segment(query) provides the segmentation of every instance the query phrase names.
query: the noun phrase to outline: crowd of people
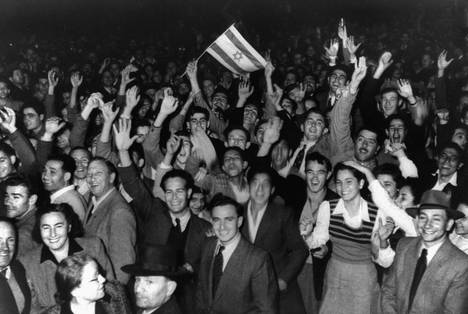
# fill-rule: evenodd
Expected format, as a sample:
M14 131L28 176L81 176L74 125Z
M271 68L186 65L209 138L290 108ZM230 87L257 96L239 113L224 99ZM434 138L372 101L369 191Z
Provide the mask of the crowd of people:
M251 44L265 48L265 70L236 76L208 56L194 61L211 40L210 34L184 31L182 23L165 40L120 42L112 36L96 45L91 37L51 41L33 37L15 43L0 60L0 297L0 313L284 313L426 313L468 313L468 38L451 31L441 36L445 23L427 26L422 18L400 25L382 24L372 29L343 19L322 27L304 27L286 39L273 36L253 39Z

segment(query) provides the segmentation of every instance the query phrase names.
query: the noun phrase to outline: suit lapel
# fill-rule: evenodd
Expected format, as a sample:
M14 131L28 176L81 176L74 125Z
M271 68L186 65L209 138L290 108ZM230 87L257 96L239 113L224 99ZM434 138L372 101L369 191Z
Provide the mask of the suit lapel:
M274 224L275 224L275 207L270 202L267 206L267 207L261 221L259 225L254 243L255 244L260 243L262 242L264 238L268 236L268 231L270 230L270 226Z
M217 302L225 292L227 286L235 284L238 280L240 275L238 270L242 269L246 251L245 248L246 243L243 241L245 241L242 236L237 246L233 252L223 272L221 279L220 279L213 303Z
M434 278L434 274L437 272L450 256L450 248L451 244L449 239L447 238L429 263L423 276L420 283L420 286L424 286L430 283L430 281Z
M96 206L94 207L92 200L91 199L90 206L89 205L88 208L85 220L85 225L92 224L93 221L97 219L100 221L101 217L105 215L106 214L106 210L102 210L106 208L107 208L109 202L111 202L112 198L115 197L115 193L118 193L116 189L114 187L114 190L108 195L107 195L105 199ZM91 211L92 210L95 212L91 213Z
M213 302L213 297L212 293L213 287L212 288L213 274L214 252L216 247L217 241L211 241L206 251L207 256L206 257L207 261L210 261L207 263L203 263L203 267L207 267L206 272L208 275L206 285L208 287L204 287L202 288L207 288L207 292L208 298L208 303L210 307Z

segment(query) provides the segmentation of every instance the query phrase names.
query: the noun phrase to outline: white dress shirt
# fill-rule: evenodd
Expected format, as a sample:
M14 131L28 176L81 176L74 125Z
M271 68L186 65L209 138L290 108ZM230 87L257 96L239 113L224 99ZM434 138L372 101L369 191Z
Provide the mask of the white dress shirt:
M426 247L423 241L419 256L420 256L423 248L427 249L427 258L426 256L427 265L428 265L442 245L443 245L444 241L430 247Z
M187 210L183 216L178 217L174 216L171 212L169 212L172 222L173 226L177 226L176 219L178 219L180 220L180 227L182 232L184 232L187 226L191 216L190 211L191 210Z
M224 249L222 253L223 257L223 271L224 271L234 251L237 247L240 241L241 237L240 233L238 233L235 237L229 244L225 245L221 244L219 241L215 250L215 256L217 255L221 246L224 246Z
M73 185L69 185L67 186L62 188L58 190L52 194L50 196L50 202L53 204L57 198L69 191L75 189L75 186Z
M259 210L255 222L254 221L251 202L249 202L247 208L247 217L249 230L249 234L251 242L254 243L255 241L258 230L260 224L267 207L268 203L262 208Z
M94 213L99 204L103 202L115 189L115 187L112 188L98 200L97 201L95 196L92 196L91 200L92 204L92 209L91 214L95 214Z
M454 173L448 182L444 183L440 182L439 177L439 171L437 171L436 174L438 178L436 183L433 187L432 190L443 191L443 190L446 186L449 183L454 186L457 186L457 172Z

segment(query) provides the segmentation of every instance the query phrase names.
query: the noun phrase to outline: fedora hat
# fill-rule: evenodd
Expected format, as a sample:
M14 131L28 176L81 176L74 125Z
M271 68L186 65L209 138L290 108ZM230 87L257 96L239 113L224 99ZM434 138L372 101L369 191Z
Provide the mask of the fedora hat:
M188 275L191 273L179 266L178 259L178 255L176 250L170 246L164 245L146 245L142 248L141 257L137 263L123 266L121 269L125 272L137 276L163 276L171 278L179 278L179 277Z
M450 198L449 194L445 193L441 191L433 190L429 190L424 192L421 198L420 206L414 207L410 207L405 210L411 217L416 217L421 210L428 209L441 209L446 211L448 217L455 220L465 217L463 213L459 211L451 209Z

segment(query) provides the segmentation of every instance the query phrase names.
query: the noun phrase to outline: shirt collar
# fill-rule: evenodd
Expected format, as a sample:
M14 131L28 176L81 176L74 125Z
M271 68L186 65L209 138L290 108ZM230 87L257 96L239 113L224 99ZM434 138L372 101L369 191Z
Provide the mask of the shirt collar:
M40 263L42 263L48 260L52 262L57 265L59 264L56 259L52 252L50 250L46 245L43 245L41 250L41 254ZM83 251L83 249L73 238L69 238L69 241L68 256L70 256L78 252Z
M176 219L178 218L180 221L181 230L184 231L189 220L191 216L191 212L190 209L186 211L186 213L182 216L177 217L175 216L169 211L169 214L171 218L173 225L176 226Z
M7 270L6 271L5 276L6 280L9 280L11 276L11 270L10 266L5 267L7 268L3 268Z
M369 218L368 207L367 203L361 196L360 199L360 205L359 212L358 216L359 216L361 221L371 222L370 221L370 216ZM333 212L333 215L343 214L347 213L347 212L344 205L344 200L340 198Z
M62 188L58 190L52 194L50 196L50 201L53 202L59 197L65 193L71 190L74 190L75 188L75 186L73 185L69 185L67 186Z
M223 246L224 246L224 253L230 255L235 249L240 241L241 237L241 236L240 232L238 232L234 239L229 243L227 245L223 245L218 239L217 247L215 251L217 254L218 252L220 247Z
M447 184L449 183L454 186L457 186L458 177L457 174L458 172L456 171L451 177L448 183ZM434 175L438 176L437 177L437 183L435 184L439 184L439 173L440 173L438 169Z
M111 189L98 200L95 199L97 198L93 195L91 199L93 203L94 207L94 209L108 197L115 189L115 187L112 187Z
M444 243L447 239L445 239L445 241L442 241L439 243L430 247L426 247L423 241L420 251L421 254L422 249L426 249L427 251L427 263L428 265L437 252Z

